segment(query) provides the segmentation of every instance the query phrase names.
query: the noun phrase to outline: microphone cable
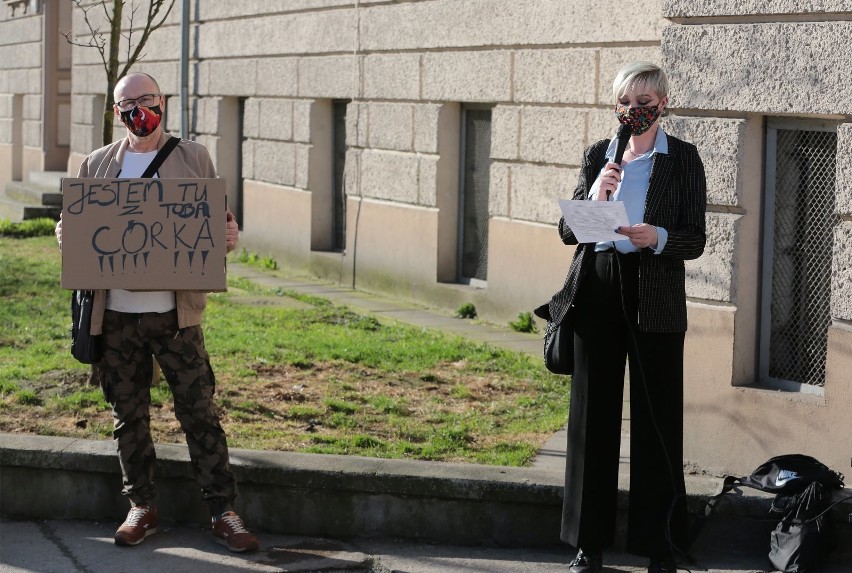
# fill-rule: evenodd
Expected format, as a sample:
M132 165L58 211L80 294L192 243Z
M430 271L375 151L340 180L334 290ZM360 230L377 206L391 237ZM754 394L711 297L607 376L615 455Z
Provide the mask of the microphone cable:
M672 487L673 499L667 511L665 537L673 559L678 554L690 562L696 562L686 551L677 546L672 538L671 531L672 520L677 502L682 498L686 499L686 493L677 493L677 480L675 476L673 464L661 430L657 422L644 369L642 365L636 330L638 323L634 324L627 315L627 308L624 297L624 276L621 261L622 254L613 246L613 254L618 268L619 280L619 292L623 314L634 350L638 376L641 381L651 421L666 460ZM680 566L675 562L675 573L679 569L683 569L691 573L690 569ZM638 309L638 293L637 295L637 311ZM628 365L629 363L629 350L628 352Z

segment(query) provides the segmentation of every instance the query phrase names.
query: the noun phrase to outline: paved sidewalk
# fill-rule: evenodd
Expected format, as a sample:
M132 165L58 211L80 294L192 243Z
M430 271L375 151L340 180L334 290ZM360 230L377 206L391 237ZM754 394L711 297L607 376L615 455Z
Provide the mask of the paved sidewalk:
M261 550L252 554L234 554L214 543L208 531L198 527L161 523L159 532L136 547L117 547L111 537L118 524L75 520L14 521L0 517L0 573L281 573L285 572L364 573L567 573L568 549L513 549L420 544L410 541L376 540L340 540L279 535L260 532ZM698 563L689 566L690 571L712 573L766 573L772 570L765 553L744 553L741 548L754 545L742 539L734 526L720 522L721 534L713 533L711 545L698 546L693 553ZM646 560L618 552L606 552L604 573L643 573L647 567ZM820 573L849 573L852 569L852 547L847 546L834 553Z

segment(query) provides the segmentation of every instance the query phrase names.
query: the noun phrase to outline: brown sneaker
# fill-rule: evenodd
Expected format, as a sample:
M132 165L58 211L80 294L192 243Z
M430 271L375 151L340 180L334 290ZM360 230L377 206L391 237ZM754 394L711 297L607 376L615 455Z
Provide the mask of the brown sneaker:
M114 536L115 545L134 546L142 542L145 538L156 533L158 528L156 508L142 505L131 508L124 523L119 527Z
M259 543L255 535L251 534L246 528L240 517L234 511L228 511L212 519L212 523L213 527L212 531L217 543L226 546L231 552L250 552L258 550Z

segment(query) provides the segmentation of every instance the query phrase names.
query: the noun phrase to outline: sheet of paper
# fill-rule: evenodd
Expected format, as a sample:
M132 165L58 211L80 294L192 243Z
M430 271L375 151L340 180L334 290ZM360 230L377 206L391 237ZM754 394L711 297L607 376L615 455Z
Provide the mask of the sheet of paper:
M621 226L629 226L629 222L623 201L584 201L560 199L559 204L566 222L580 243L591 243L603 241L611 241L624 240L626 237L615 232L615 229Z

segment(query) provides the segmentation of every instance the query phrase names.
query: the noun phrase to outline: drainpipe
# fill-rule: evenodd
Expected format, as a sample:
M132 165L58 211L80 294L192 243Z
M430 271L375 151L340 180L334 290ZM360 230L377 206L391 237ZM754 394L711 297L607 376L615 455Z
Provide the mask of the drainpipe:
M182 0L181 31L180 75L180 100L181 116L180 135L182 139L189 139L189 35L190 13L190 0Z

